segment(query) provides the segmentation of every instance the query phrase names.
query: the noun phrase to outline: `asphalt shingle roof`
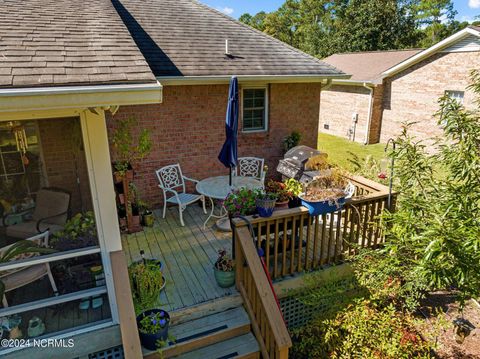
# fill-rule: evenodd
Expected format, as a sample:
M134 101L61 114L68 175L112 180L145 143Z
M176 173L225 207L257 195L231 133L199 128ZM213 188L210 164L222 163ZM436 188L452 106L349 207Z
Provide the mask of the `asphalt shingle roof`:
M340 71L319 60L289 46L196 1L190 0L112 0L113 4L129 29L133 37L156 76L214 76L247 75L301 75L332 76L345 75ZM225 55L225 42L228 38L230 53L234 56L230 58Z
M415 55L424 49L410 49L408 50L400 50L378 51L348 53L334 54L322 60L352 75L350 80L361 81L369 81L374 82L380 79L383 72Z
M156 81L143 56L136 46L125 26L109 0L0 0L0 87L19 87L129 83L151 83Z

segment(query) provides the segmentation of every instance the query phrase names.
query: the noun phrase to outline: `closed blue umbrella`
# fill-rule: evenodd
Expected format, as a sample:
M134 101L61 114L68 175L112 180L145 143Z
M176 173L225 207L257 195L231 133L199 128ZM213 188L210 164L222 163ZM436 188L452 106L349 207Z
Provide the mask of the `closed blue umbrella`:
M238 87L238 80L234 75L230 81L228 101L226 116L226 140L218 157L218 158L224 165L230 169L230 173L229 184L232 185L232 170L236 167L238 158L237 149L237 138L238 124L239 110Z

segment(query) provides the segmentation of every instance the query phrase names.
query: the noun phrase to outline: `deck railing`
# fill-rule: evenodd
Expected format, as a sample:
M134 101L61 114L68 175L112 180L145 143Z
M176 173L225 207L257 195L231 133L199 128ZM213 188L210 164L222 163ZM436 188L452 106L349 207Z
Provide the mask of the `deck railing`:
M263 265L254 246L251 235L247 227L235 228L236 262L236 285L244 300L245 307L252 322L252 329L259 343L263 359L288 359L288 351L291 346L291 340L280 310L274 296L267 277L264 271Z
M358 176L351 176L350 180L355 186L355 192L351 201L340 211L330 214L311 217L306 208L302 207L277 211L269 218L251 216L247 218L253 228L255 238L251 240L257 248L262 248L265 255L265 262L271 277L275 279L296 273L311 270L321 266L337 263L344 259L346 255L355 253L360 247L378 247L384 239L380 224L380 216L387 207L389 193L388 187ZM248 225L246 221L239 219L233 219L233 224L237 229ZM396 193L392 193L391 210L395 207Z
M377 247L385 240L380 225L380 216L387 207L389 192L387 187L359 176L350 176L350 180L355 186L355 192L351 201L340 211L330 214L312 217L304 207L276 211L270 218L250 216L246 220L237 218L232 220L234 235L236 270L236 285L244 300L247 311L252 321L253 330L260 344L263 358L288 358L288 350L291 345L291 341L258 252L259 247L263 249L265 266L273 280L288 275L310 270L329 264L339 263L346 255L355 253L361 247ZM390 211L394 210L396 193L391 193Z

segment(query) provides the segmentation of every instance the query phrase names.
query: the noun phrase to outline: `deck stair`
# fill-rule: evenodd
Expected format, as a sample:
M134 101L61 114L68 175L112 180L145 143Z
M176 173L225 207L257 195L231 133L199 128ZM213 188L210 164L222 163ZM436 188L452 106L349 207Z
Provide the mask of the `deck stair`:
M171 336L175 339L175 342L169 342L167 347L162 349L163 358L194 359L228 359L232 358L253 359L260 358L259 345L251 331L251 322L243 306L239 306L235 308L207 315L200 318L187 321L171 326L170 331ZM144 351L144 358L162 358L158 353Z

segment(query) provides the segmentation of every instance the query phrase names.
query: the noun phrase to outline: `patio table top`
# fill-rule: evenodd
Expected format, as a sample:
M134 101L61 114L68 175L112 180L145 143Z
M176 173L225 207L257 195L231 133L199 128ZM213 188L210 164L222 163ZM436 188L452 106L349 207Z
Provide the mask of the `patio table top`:
M210 198L224 200L232 190L243 188L252 189L257 189L262 188L262 183L257 179L251 177L235 176L232 177L232 186L229 185L229 176L218 176L214 177L210 177L200 181L196 186L197 192Z

